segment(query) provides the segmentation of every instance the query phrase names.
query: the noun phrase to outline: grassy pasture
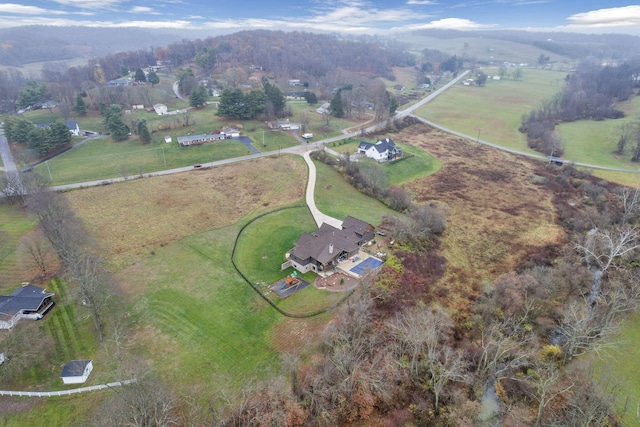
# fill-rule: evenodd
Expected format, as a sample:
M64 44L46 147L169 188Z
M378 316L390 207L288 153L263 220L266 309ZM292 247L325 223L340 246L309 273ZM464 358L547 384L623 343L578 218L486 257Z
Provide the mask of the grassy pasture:
M556 127L562 137L562 142L565 149L565 157L577 162L593 164L618 168L637 170L640 165L630 161L634 147L632 143L628 145L624 153L620 155L614 153L620 134L620 127L625 123L634 123L640 116L640 97L636 96L629 101L618 103L617 108L625 112L625 117L621 119L597 121L584 120L568 123L562 123ZM637 186L640 182L640 175L610 171L593 170L593 174L608 180L631 186Z
M306 183L307 169L303 159L297 156L278 156L223 166L212 169L196 170L181 174L128 182L66 193L71 205L81 216L91 231L105 247L106 254L117 265L128 265L148 256L156 249L187 236L234 224L243 217L252 215L300 200L303 196Z
M27 237L28 234L36 225L33 219L26 214L25 210L17 206L0 204L0 230L7 239L6 246L0 250L9 254L0 264L0 290L4 292L11 290L22 282L30 280L34 275L32 262L24 247L23 242Z
M63 154L35 167L34 170L44 176L49 177L50 170L53 185L96 180L118 177L133 177L141 174L160 170L186 166L196 163L203 163L246 155L251 153L247 147L238 141L234 140L223 140L197 146L185 147L180 147L175 143L167 144L157 141L144 146L134 139L121 142L115 142L104 137L90 141Z
M498 81L488 80L485 87L455 85L433 101L418 109L416 114L445 127L461 132L474 138L480 138L503 146L524 151L532 151L526 147L526 138L518 130L523 115L540 106L542 101L551 97L561 89L558 80L565 77L565 73L535 69L524 69L522 80L516 81L506 78ZM484 70L488 74L496 70Z
M424 48L440 50L452 56L469 57L485 63L501 63L506 61L516 63L527 63L532 66L537 64L537 60L541 53L549 56L555 69L569 69L572 60L563 56L538 48L532 45L502 40L486 38L459 37L455 38L438 38L415 35L405 35L402 41L408 45L410 50L420 55Z
M624 322L618 335L612 338L616 345L616 349L608 350L596 364L601 381L611 380L621 388L617 392L617 402L620 411L627 405L625 415L622 420L622 426L637 426L636 410L640 404L640 348L638 344L640 340L640 317L637 313Z

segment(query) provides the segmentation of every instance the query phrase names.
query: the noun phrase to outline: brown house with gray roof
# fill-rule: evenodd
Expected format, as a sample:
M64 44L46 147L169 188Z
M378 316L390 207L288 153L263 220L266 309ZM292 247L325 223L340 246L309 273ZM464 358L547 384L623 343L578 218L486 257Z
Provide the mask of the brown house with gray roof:
M357 254L360 247L372 240L375 235L375 228L370 224L350 216L344 220L340 229L324 223L313 233L304 233L297 242L292 250L286 254L287 261L283 266L292 266L303 274L309 271L320 272L332 272L339 262Z

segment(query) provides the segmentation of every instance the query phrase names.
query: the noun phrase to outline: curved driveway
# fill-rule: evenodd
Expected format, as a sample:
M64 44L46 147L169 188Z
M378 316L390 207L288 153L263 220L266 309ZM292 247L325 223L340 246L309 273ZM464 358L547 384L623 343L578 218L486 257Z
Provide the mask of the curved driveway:
M306 192L306 203L313 216L317 226L320 227L323 223L327 223L332 226L341 229L342 225L342 221L327 215L320 212L316 206L314 196L316 177L316 169L314 164L310 157L310 151L304 152L303 157L309 168L309 173Z

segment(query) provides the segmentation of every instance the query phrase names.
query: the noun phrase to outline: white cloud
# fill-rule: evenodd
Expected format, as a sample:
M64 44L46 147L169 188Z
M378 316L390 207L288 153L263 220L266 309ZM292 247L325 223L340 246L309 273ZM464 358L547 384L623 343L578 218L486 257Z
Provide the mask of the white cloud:
M133 13L141 13L148 14L159 15L162 14L158 12L151 8L142 6L135 6L128 12Z
M575 14L567 18L571 23L565 27L569 29L574 28L580 28L584 29L589 28L616 27L640 26L640 5L632 5L630 6L595 10L587 12Z
M116 23L109 25L109 27L116 28L124 28L135 27L139 28L162 29L190 29L194 28L193 24L189 21L175 20L177 21L128 21L120 23Z
M439 3L438 2L430 0L408 0L406 4L409 5L436 5Z
M0 4L0 13L6 13L26 15L56 14L60 14L61 12L43 9L39 7L33 6L28 6L16 4Z
M67 6L72 6L80 8L91 9L107 9L122 3L127 0L52 0L55 2L62 5Z
M434 29L470 30L474 30L496 28L498 24L481 24L467 19L457 18L447 18L420 24L415 24L400 28L396 28L393 30L411 30Z

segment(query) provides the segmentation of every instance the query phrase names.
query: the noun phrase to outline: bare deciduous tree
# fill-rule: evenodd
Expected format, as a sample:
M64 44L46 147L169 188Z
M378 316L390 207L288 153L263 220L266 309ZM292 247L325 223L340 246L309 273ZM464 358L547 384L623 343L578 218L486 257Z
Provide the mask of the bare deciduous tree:
M45 277L49 271L49 267L52 255L49 247L41 236L31 236L24 241L23 244L27 251L31 256L40 274L41 279Z
M462 382L467 381L468 377L466 374L467 363L462 352L447 346L443 346L439 351L439 353L435 359L430 359L427 368L429 376L428 383L434 394L434 406L437 413L439 409L440 398L445 386L453 381Z
M623 224L628 224L639 219L640 213L640 188L632 189L628 187L622 187L618 190L617 194L621 202L623 211L621 222Z
M407 309L390 322L389 327L398 345L396 352L400 357L405 356L409 358L411 375L418 376L421 363L430 360L435 360L439 346L448 336L453 326L451 319L447 312L442 307L428 308L421 304Z
M583 257L588 264L596 264L601 271L605 272L612 266L616 266L615 261L628 255L640 247L640 242L638 239L638 229L627 225L623 225L609 229L592 231L584 240L584 242L579 242L575 246L578 251L583 254Z
M123 386L112 388L113 394L96 414L94 418L95 425L100 426L166 427L179 425L176 412L178 401L170 389L152 374L138 368L130 371L128 376L136 381Z

